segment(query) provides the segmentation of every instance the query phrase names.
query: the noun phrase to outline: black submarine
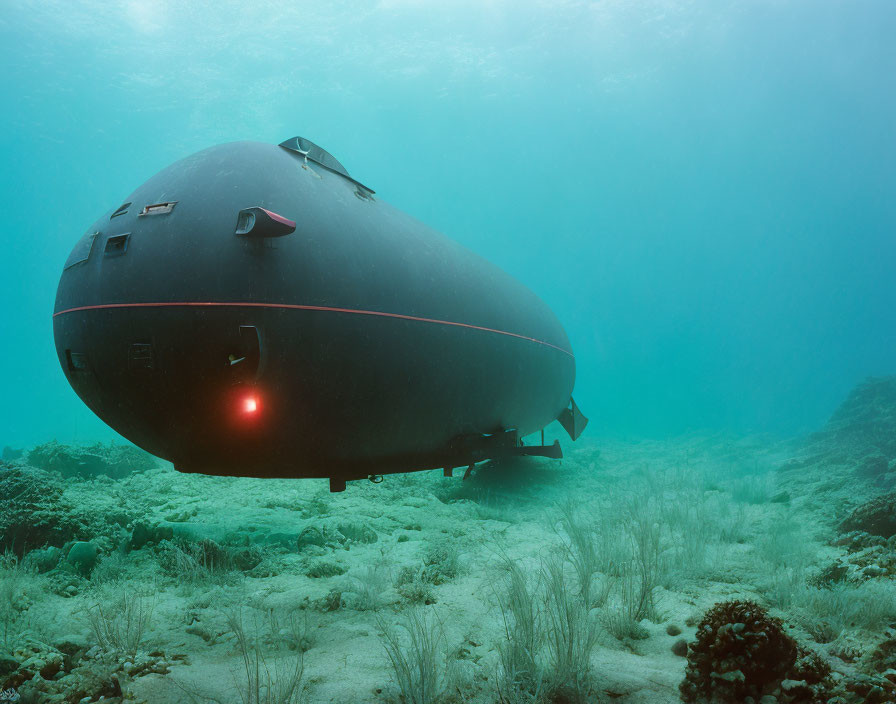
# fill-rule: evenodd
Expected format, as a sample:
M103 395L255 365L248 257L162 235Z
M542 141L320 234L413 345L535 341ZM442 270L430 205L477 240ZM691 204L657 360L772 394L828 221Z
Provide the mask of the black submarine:
M178 471L219 475L329 478L331 491L344 490L346 481L423 469L473 467L477 462L517 455L562 456L560 444L544 445L544 427L557 419L575 441L587 422L572 399L576 362L565 331L548 306L521 283L477 255L378 198L373 190L353 178L329 152L298 136L276 145L245 141L219 145L191 155L158 173L88 228L64 263L53 312L54 342L64 374L82 401L113 429L147 451L172 462ZM523 437L540 431L542 444L524 444Z

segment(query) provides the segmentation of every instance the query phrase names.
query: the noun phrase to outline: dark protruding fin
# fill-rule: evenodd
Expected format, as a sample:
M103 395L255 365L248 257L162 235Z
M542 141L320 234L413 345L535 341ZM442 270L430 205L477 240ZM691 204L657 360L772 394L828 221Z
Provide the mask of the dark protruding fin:
M562 425L573 441L577 440L588 424L588 420L581 412L574 401L571 396L570 401L570 407L563 410L557 419Z
M369 200L368 194L373 195L374 191L350 176L345 168L333 155L309 140L298 136L282 141L278 146L295 153L334 172L339 174L364 190L358 194L362 199Z
M331 154L311 141L302 137L297 136L281 142L278 146L295 152L325 167L346 177L352 178L343 165Z
M518 448L515 454L519 456L537 456L555 459L562 459L563 456L562 449L558 440L556 439L552 445L542 445L526 446Z
M517 430L512 429L488 435L466 435L455 438L451 445L451 462L445 466L445 476L451 476L451 468L468 464L471 468L466 472L469 474L473 465L482 461L524 456L535 456L558 459L564 456L558 440L551 445L523 445Z

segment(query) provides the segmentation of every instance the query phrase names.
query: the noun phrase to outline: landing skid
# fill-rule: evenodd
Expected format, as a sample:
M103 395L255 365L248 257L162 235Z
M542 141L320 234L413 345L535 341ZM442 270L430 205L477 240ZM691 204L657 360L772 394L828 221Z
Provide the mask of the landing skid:
M465 467L464 479L469 478L475 465L480 462L515 457L534 456L562 460L563 454L558 440L549 445L544 445L544 430L541 431L541 445L524 445L518 431L513 429L487 435L479 434L463 435L454 439L440 456L421 458L420 462L409 463L405 468L391 469L398 472L441 467L446 477L451 477L455 468ZM561 412L557 419L573 441L577 440L588 423L588 419L581 413L574 400L570 398L569 406ZM342 477L330 477L330 492L344 491L346 484L346 480L367 477L376 483L382 482L382 475L377 474Z
M561 459L563 455L559 440L550 445L524 445L516 429L490 435L464 436L457 439L452 443L453 456L457 459L444 466L444 476L449 477L453 476L453 468L465 466L464 480L468 479L476 463L488 460L505 459L510 457L537 456L555 459Z

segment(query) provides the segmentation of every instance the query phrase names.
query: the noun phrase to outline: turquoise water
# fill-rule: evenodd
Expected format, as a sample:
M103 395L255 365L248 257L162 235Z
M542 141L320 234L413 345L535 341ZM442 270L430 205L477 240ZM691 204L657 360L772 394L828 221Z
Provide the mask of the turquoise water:
M889 2L466 2L294 3L288 10L275 3L30 3L6 0L0 18L3 96L1 197L5 208L0 293L6 307L0 360L4 373L0 445L24 446L50 439L90 441L114 436L71 392L55 359L50 318L58 277L69 250L91 222L155 172L183 156L220 142L248 139L277 143L298 133L324 146L384 199L446 233L521 279L551 305L568 330L578 361L577 399L597 434L664 435L696 429L793 433L819 427L856 381L896 370L896 200L891 195L896 176L895 7Z

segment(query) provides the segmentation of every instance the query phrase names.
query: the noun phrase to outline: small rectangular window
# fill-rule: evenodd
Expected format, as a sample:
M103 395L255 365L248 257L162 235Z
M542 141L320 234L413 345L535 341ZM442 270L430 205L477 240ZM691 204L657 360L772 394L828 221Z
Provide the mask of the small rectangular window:
M122 255L126 252L130 235L130 233L126 233L120 235L112 236L107 239L104 251L105 256L118 256Z
M93 244L95 239L99 233L93 232L84 235L78 242L73 249L65 263L64 268L65 270L88 259L92 250Z
M172 211L177 202L166 202L153 204L145 206L139 216L168 214Z
M66 349L66 358L68 370L71 372L83 372L88 370L88 363L86 354L82 353L73 352L69 349Z

